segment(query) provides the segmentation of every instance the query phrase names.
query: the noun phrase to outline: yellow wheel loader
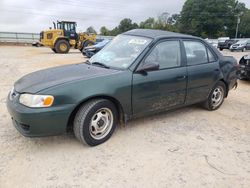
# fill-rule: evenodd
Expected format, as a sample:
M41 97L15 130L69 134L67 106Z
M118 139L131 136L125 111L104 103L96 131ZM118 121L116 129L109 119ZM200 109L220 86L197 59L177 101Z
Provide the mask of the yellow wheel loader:
M57 23L53 22L54 26L54 29L47 30L40 33L40 43L44 46L50 47L55 53L68 53L70 48L72 48L79 49L81 52L84 47L91 45L93 45L96 41L96 36L95 34L81 33L76 33L76 22L62 21L57 21Z

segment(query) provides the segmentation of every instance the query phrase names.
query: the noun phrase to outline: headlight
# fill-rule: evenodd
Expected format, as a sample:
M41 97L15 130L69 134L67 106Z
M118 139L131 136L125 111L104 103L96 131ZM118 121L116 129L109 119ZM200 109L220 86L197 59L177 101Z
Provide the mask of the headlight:
M35 108L44 107L49 107L53 104L54 98L53 96L47 95L41 95L25 94L21 94L19 100L20 103L26 106Z

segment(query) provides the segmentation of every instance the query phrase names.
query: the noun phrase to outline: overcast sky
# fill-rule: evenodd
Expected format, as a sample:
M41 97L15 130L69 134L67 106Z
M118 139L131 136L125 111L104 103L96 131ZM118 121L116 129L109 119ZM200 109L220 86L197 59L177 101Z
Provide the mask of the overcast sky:
M106 26L110 29L118 25L120 20L124 18L130 18L137 23L146 19L149 17L156 17L163 12L167 12L171 14L180 12L185 0L0 0L0 31L34 32L39 32L42 30L47 29L51 26L53 21L60 20L76 21L78 24L78 31L84 31L88 26L92 26L99 32L100 26ZM250 8L250 0L239 0L245 3L248 8Z

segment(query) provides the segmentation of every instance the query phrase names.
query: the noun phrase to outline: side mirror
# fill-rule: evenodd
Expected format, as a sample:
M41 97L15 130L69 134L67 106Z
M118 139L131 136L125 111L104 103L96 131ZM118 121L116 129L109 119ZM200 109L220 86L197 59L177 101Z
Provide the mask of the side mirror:
M151 71L159 70L159 64L157 63L147 63L143 65L138 68L136 72L141 73Z

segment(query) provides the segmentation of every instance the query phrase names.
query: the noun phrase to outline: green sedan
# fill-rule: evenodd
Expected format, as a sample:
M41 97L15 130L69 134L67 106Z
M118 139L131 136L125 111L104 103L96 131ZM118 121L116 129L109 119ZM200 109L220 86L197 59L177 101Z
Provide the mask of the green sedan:
M72 129L77 139L91 146L99 145L109 139L119 123L123 123L132 118L148 115L196 103L200 103L209 110L215 110L219 108L228 94L229 90L237 85L237 63L234 58L222 56L218 51L203 40L192 36L157 30L148 30L138 29L126 32L116 37L104 48L85 63L56 67L28 74L17 81L7 98L7 106L14 125L19 132L25 136L45 136L62 134Z

